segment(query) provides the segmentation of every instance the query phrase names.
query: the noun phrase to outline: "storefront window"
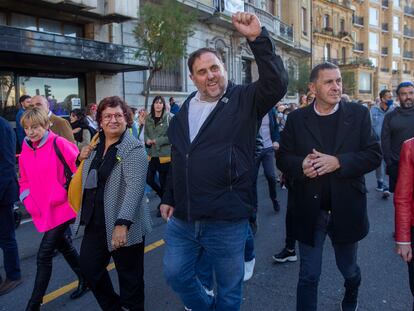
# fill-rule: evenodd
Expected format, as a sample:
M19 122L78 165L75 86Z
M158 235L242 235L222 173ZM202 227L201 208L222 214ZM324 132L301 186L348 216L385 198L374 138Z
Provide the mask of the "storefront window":
M12 73L0 73L0 115L8 120L13 121L15 117L15 114L17 109L15 104L16 102L16 96L15 79Z
M57 115L64 116L68 116L70 112L73 108L80 108L78 103L82 104L83 97L80 93L79 82L79 78L75 77L61 78L41 77L23 76L19 76L19 89L21 94L27 94L31 96L40 95L45 96L48 100L50 104L50 110ZM77 107L72 107L73 103Z

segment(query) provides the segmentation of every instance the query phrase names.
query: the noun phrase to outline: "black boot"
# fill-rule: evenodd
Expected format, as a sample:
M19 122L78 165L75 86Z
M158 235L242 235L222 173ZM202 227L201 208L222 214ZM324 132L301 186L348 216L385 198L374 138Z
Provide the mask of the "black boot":
M30 301L29 302L25 310L26 311L39 311L40 309L40 303L34 303Z
M79 298L85 294L89 289L87 285L87 284L86 280L82 277L80 277L77 289L70 294L70 299L75 299Z
M345 280L345 292L344 297L341 303L341 310L344 311L356 311L358 308L358 292L361 281L361 276L358 270L358 274L354 278Z

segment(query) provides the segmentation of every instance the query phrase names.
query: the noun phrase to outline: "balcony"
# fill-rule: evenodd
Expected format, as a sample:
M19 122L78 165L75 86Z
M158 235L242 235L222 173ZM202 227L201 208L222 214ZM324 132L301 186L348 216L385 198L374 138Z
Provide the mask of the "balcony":
M23 68L29 67L34 69L41 63L44 68L56 71L63 71L86 72L91 70L112 73L127 71L134 71L147 69L147 64L142 60L135 58L138 48L131 47L84 39L46 33L5 26L0 26L0 65L7 65L8 62L17 64Z
M404 26L403 35L409 37L414 38L414 30L410 29L406 26Z
M363 52L364 50L364 43L363 43L358 42L354 44L354 51L359 52Z
M387 72L385 73L389 72L389 69L387 68L381 67L383 68L380 68L381 73L382 72Z
M177 2L180 2L191 8L195 9L196 14L199 14L200 18L207 18L214 14L216 11L216 7L215 0L177 0Z
M293 27L288 25L284 23L276 17L269 13L264 10L260 9L249 3L245 2L245 12L253 13L257 15L263 26L265 26L270 33L274 34L278 38L292 45L294 41L293 34Z
M68 1L64 0L44 0L42 1L54 4L62 4L76 6L83 9L87 8L88 9L93 9L98 7L98 0L72 0Z
M381 55L385 56L388 55L388 47L382 47L381 51Z
M407 74L410 75L411 73L411 71L409 70L403 70L403 74Z
M360 16L353 15L353 24L359 26L364 26L364 17Z
M404 14L414 16L414 7L409 6L405 6L404 9Z
M389 7L389 1L387 0L382 0L382 7L387 8Z
M403 58L409 59L413 59L413 55L414 55L413 51L404 51L403 54Z
M382 23L382 28L381 26L382 31L384 31L388 32L389 31L389 27L388 23Z
M351 58L346 58L332 59L334 58L329 59L329 61L337 65L360 65L364 66L373 67L373 65L371 61L367 58L359 57L355 57ZM325 60L323 59L322 59L321 62Z

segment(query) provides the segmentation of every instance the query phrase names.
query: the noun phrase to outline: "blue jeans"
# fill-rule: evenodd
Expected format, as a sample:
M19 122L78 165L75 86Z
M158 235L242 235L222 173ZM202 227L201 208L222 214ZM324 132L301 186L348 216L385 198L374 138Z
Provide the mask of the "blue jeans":
M196 311L239 311L242 297L242 286L244 274L244 251L248 228L248 221L227 222L223 221L209 222L202 221L188 222L173 217L168 221L165 236L166 247L164 259L164 273L167 283L180 297L186 307ZM203 251L211 262L216 275L217 293L215 299L207 295L197 275L196 265Z
M331 225L331 217L330 213L321 210L317 223L315 232L314 245L312 246L299 242L300 260L300 266L299 279L297 289L297 311L308 311L317 310L317 297L318 285L321 273L323 247L326 236L330 234ZM358 287L361 279L360 270L357 264L357 253L358 243L340 244L332 243L334 249L336 262L337 266L345 280L345 287Z
M257 180L258 172L259 172L260 164L262 164L263 168L264 174L267 180L270 198L273 202L277 200L277 196L276 187L277 181L275 167L275 151L273 147L268 147L270 148L265 148L261 150L260 154L255 158L256 167L254 180ZM256 190L256 208L257 206L257 188Z
M6 273L6 277L11 280L17 280L21 278L20 264L17 243L15 237L14 221L13 212L13 203L8 205L0 205L0 247L3 251L4 266Z

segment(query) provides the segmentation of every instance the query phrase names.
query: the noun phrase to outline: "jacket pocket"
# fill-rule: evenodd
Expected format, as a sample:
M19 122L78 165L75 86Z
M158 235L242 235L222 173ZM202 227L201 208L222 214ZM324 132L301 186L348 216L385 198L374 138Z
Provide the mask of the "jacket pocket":
M27 212L32 216L32 218L40 217L41 215L41 211L34 200L33 199L32 195L29 193L26 197L22 199L22 202L25 207Z

